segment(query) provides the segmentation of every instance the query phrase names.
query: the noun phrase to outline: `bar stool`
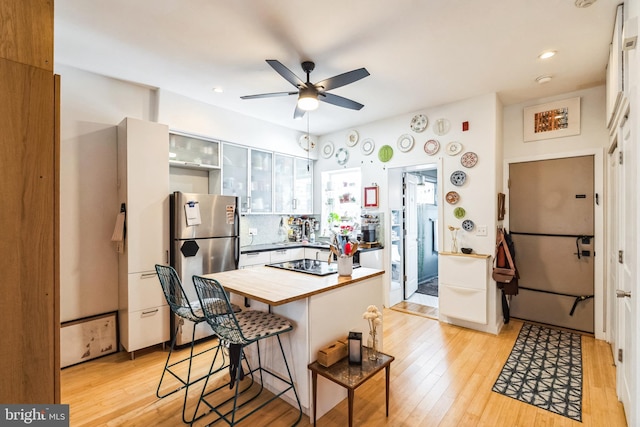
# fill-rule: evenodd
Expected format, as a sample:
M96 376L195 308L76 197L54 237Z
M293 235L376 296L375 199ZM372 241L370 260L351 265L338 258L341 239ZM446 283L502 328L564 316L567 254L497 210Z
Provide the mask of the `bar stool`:
M185 389L182 413L182 418L184 423L191 423L200 417L196 418L197 409L190 420L186 419L186 410L189 387L207 377L212 373L210 368L207 374L191 379L192 362L194 358L209 352L215 350L214 361L221 352L223 359L222 367L218 368L215 372L225 368L224 341L218 340L216 345L194 354L195 335L196 325L207 321L198 304L191 305L175 269L170 266L156 265L155 268L166 299L172 313L176 315L179 319L176 324L168 355L156 392L157 398L163 398ZM174 350L178 331L185 321L194 322L189 356L172 362L171 358ZM170 391L161 393L162 384L167 373L174 377L179 383L178 387ZM188 363L186 379L177 372L177 367L184 363ZM237 305L232 305L231 310L241 311Z
M292 324L286 319L273 313L251 310L233 313L229 299L222 285L216 280L198 276L193 276L194 285L205 317L215 333L222 339L230 343L230 362L235 379L231 378L230 385L235 385L234 396L214 406L206 399L221 388L206 392L206 385L210 377L206 380L198 406L201 402L220 417L215 422L221 419L231 426L235 425L261 409L265 406L290 390L293 391L299 410L298 418L293 425L298 424L302 417L302 408L284 351L280 335L293 330ZM256 343L258 367L252 368L248 365L248 373L252 378L252 384L254 371L260 374L260 387L256 395L241 403L237 402L239 395L250 390L250 385L240 392L240 384L245 374L241 363L244 358L245 347ZM287 371L288 379L262 366L260 354L260 341L274 336L278 342L283 361ZM288 386L249 412L236 419L236 412L248 403L259 396L264 387L264 372ZM233 408L223 413L222 406L233 399Z

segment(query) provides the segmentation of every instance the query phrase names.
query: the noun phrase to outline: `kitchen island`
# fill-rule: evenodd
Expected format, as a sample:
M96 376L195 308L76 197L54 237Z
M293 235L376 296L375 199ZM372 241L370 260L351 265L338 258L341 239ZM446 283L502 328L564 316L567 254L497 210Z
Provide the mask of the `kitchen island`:
M218 281L231 295L231 301L243 307L246 299L251 309L273 312L290 319L295 327L293 331L283 335L283 344L304 412L309 416L311 408L311 374L307 368L308 364L316 360L318 350L340 338L346 337L349 331L362 331L365 346L369 328L362 316L368 306L373 304L381 309L384 298L382 277L384 270L361 267L354 269L351 276L340 276L333 274L326 276L317 276L263 266L204 275ZM318 399L316 413L319 418L347 396L345 389L324 379L318 382ZM261 344L262 362L286 377L286 368L278 357L272 357L277 351L270 346L278 344L269 340L265 345ZM265 387L278 392L282 385L265 377ZM282 397L295 406L295 398L290 391ZM257 356L253 353L248 355L250 359ZM379 343L382 349L382 336Z

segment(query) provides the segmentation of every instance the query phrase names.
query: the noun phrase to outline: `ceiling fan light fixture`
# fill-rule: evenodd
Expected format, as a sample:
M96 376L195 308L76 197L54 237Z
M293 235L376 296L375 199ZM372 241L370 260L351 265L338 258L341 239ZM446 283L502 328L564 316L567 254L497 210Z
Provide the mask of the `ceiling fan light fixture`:
M317 94L312 90L308 89L301 89L299 97L297 104L299 108L305 111L310 111L314 110L318 108L319 102L317 98Z

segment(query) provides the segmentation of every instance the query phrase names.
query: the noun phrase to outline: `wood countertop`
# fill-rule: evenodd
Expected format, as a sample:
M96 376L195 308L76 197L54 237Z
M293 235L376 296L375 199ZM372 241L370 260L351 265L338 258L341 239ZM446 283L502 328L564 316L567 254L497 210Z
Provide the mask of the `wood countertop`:
M204 275L203 277L215 279L228 291L274 306L280 305L299 300L384 274L384 270L361 267L354 269L351 276L340 276L336 274L332 274L325 276L319 276L264 266L262 267L248 268Z

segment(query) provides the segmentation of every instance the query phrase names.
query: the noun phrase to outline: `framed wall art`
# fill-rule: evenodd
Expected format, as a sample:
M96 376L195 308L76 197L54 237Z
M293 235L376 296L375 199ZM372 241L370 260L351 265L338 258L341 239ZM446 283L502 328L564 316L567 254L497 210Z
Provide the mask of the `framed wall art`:
M378 186L373 186L371 187L364 187L364 208L373 208L378 207Z
M580 134L580 98L578 97L524 108L523 126L524 140L526 142L570 136Z

